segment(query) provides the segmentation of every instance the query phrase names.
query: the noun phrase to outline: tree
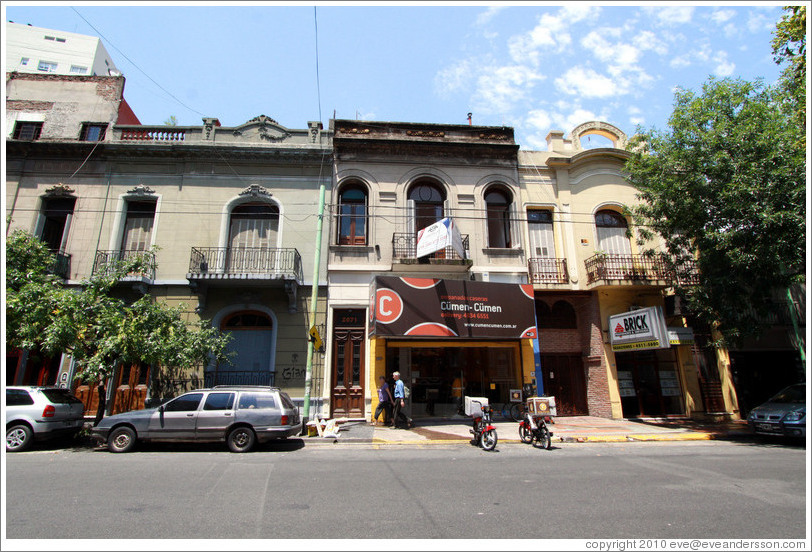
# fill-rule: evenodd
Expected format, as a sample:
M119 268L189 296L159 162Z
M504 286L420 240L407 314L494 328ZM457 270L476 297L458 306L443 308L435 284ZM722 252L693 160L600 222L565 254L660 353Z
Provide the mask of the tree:
M50 354L65 353L71 355L78 368L77 378L93 383L103 381L111 377L116 366L141 362L166 369L185 368L208 362L212 358L223 361L229 336L221 333L202 319L192 325L183 320L183 306L171 307L147 295L129 303L113 294L113 286L124 276L141 270L150 261L143 255L121 262L109 270L83 281L81 289L67 289L49 272L54 260L44 243L24 231L16 230L7 241L7 316L6 339L10 346L28 349L37 349Z
M786 93L800 125L805 129L806 113L806 51L805 47L806 37L806 5L801 6L791 6L783 8L787 12L777 24L773 35L772 49L776 63L780 65L786 64L782 77L782 86Z
M169 118L164 121L164 125L173 127L178 125L178 123L177 119L174 115L170 115Z
M805 260L805 159L802 131L780 107L780 93L758 81L752 83L736 79L710 80L703 85L701 94L678 90L667 133L653 130L641 133L632 140L633 153L626 165L630 183L639 190L640 206L631 209L646 239L658 233L678 266L695 257L700 277L699 286L676 286L677 293L687 300L688 310L709 327L717 327L725 340L736 343L763 330L763 315L769 311L773 290L803 279Z

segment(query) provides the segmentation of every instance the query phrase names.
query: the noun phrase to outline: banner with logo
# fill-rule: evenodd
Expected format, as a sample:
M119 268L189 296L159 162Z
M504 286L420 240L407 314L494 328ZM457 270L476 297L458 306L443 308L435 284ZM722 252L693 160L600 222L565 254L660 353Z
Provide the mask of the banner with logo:
M613 351L639 350L669 348L670 346L665 319L661 307L657 306L630 311L609 317L609 327L610 341Z
M439 279L386 277L380 276L372 281L370 297L370 335L381 336L451 338L535 338L537 334L535 322L534 294L532 285L526 285Z
M465 259L465 252L463 248L461 235L453 221L449 218L445 218L423 229L419 230L417 234L416 255L419 258L443 249L449 246L453 247L461 259Z

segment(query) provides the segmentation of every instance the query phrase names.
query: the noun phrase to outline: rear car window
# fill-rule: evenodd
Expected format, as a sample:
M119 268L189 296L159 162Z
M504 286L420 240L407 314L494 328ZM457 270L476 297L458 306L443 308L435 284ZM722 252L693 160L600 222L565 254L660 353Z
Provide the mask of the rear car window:
M206 410L229 410L233 407L234 401L234 393L210 393L205 401L203 409Z
M286 408L291 409L296 409L296 407L287 394L283 392L280 392L280 398L282 403Z
M82 402L65 389L55 388L53 389L44 389L40 392L53 404L81 404Z
M18 406L33 405L34 401L30 395L26 390L16 389L6 389L6 406Z
M276 406L274 398L272 395L265 393L249 393L251 392L241 394L238 406L240 409L261 408L275 408Z

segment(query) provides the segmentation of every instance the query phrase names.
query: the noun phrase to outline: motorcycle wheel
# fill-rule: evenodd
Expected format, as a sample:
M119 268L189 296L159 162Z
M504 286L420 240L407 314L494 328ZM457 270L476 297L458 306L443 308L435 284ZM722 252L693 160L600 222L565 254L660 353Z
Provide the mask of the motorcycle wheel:
M546 426L541 426L537 431L533 445L539 448L543 448L547 450L551 450L551 436L549 430Z
M523 423L519 425L519 432L520 440L524 443L528 444L532 442L533 438L531 430Z
M480 434L480 446L485 450L489 451L493 450L496 446L497 442L497 434L495 430L486 430Z

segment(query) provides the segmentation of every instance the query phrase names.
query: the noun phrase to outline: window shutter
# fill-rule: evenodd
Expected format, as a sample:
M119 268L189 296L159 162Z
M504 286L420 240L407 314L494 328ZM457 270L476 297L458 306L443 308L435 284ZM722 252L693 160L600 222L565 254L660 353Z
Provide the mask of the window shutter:
M415 223L416 211L416 204L414 200L407 200L406 223L406 229L407 233L412 234L416 233Z

